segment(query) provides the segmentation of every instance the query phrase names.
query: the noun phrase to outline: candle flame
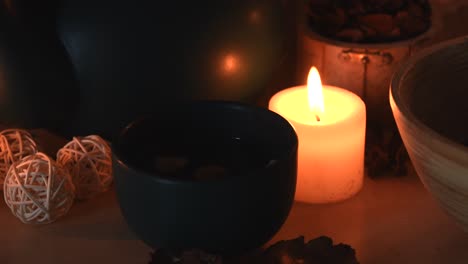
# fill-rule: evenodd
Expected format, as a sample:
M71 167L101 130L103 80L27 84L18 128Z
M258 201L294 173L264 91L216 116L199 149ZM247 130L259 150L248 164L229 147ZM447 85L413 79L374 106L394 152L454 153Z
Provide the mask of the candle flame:
M311 112L315 115L317 121L320 121L320 116L325 112L324 105L323 91L321 79L318 71L316 67L312 67L309 72L308 79L307 78L308 98L309 104Z

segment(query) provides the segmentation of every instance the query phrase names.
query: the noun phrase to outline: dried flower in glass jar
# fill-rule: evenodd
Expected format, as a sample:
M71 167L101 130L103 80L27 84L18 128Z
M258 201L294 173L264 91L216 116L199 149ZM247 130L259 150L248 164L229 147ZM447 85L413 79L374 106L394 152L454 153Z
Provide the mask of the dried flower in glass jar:
M76 198L82 200L88 199L104 191L108 190L112 182L112 172L111 151L110 147L106 141L97 135L90 135L82 138L74 137L73 139L57 152L57 162L69 171L76 189Z
M308 0L308 9L307 13L308 23L311 29L315 32L326 37L343 41L361 43L379 43L395 41L401 41L415 37L427 31L431 25L432 9L429 0Z
M0 132L0 186L3 185L6 174L11 165L15 162L21 159L26 156L33 154L37 152L37 145L33 139L32 135L28 132L24 130L18 129L7 129Z
M35 154L27 156L19 161L15 162L10 168L7 173L4 184L4 198L12 213L24 223L29 224L46 224L54 221L66 214L73 204L74 196L74 187L69 173L44 153L39 152Z

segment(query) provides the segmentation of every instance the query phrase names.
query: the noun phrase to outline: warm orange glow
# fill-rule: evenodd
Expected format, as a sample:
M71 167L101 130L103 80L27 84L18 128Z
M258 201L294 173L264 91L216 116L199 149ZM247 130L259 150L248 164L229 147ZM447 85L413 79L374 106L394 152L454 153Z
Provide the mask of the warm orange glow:
M260 13L256 10L254 10L250 12L249 17L250 22L254 23L252 24L257 24L260 20Z
M229 54L225 56L223 60L223 69L225 73L235 73L237 70L239 66L239 62L237 57L235 55Z
M325 110L324 103L323 91L321 79L318 70L313 66L309 72L307 83L308 94L308 98L310 109L312 113L316 117L317 121L319 121Z

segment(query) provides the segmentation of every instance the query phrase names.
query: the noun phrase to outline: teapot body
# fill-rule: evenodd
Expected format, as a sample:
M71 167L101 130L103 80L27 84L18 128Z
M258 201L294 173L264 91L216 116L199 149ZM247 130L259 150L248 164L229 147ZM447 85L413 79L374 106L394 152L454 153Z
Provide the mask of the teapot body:
M106 137L111 136L126 124L142 115L153 113L181 100L212 99L247 102L254 102L268 85L278 69L286 52L285 46L286 36L284 2L280 0L196 1L140 1L136 4L121 0L65 0L58 12L57 31L68 53L79 83L79 104L72 128L75 134L98 133Z
M0 1L0 122L3 126L29 128L46 128L50 130L58 131L69 125L70 117L75 115L77 100L72 94L76 94L78 89L66 51L55 33L53 18L53 7L45 4L39 9L35 9L35 4L31 5L31 1L19 1ZM33 16L35 12L39 12L43 16Z

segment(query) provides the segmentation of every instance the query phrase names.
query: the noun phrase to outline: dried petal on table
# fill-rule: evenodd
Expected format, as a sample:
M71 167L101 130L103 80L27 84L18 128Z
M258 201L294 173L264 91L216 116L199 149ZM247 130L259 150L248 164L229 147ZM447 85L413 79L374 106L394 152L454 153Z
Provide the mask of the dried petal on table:
M359 264L355 256L355 250L351 247L348 245L344 244L340 243L342 244L334 245L332 251L331 263L338 263L355 264Z
M189 250L182 253L172 255L163 250L156 250L153 254L150 264L170 264L174 263L185 264L359 264L356 258L354 249L348 245L342 244L333 245L332 239L325 236L319 237L306 243L303 236L301 236L295 239L279 241L262 252L254 252L243 256L233 257L222 257L218 255L209 254L199 250Z
M313 259L319 257L324 254L328 254L329 249L333 247L333 242L331 238L324 236L322 236L315 239L311 240L305 245L305 249L307 253L307 258L311 258Z
M297 238L290 240L286 240L280 241L267 248L263 254L264 263L283 263L282 260L294 259L298 260L299 259L304 259L304 251L305 249L304 238L305 237L301 236Z

